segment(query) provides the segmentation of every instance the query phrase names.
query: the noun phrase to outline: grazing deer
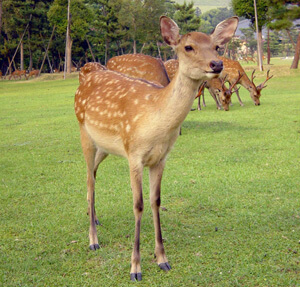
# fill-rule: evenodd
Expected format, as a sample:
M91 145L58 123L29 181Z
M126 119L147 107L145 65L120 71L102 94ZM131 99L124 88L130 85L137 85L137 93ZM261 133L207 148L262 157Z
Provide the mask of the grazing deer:
M273 76L269 77L269 71L268 71L266 80L264 83L257 86L256 86L253 81L254 79L254 75L255 69L252 74L251 80L249 79L244 70L238 61L233 60L220 56L219 55L219 59L223 61L224 65L224 68L221 74L221 77L225 77L227 74L227 76L226 80L232 85L236 80L239 76L239 73L243 75L239 80L237 84L241 84L244 87L250 92L250 96L254 102L255 105L260 105L261 90L267 86L263 86L267 81L273 77ZM240 104L241 106L245 106L244 105L239 95L239 94L238 90L236 93Z
M76 92L75 99L75 113L79 123L82 147L87 166L87 188L88 212L90 220L89 240L90 239L90 250L100 249L96 229L97 219L94 206L95 178L99 164L110 154L122 156L128 160L129 165L131 186L133 195L133 208L135 219L135 236L131 262L130 279L141 281L140 237L141 221L144 207L142 189L142 176L144 167L149 167L150 187L150 199L155 229L155 253L158 265L161 269L167 271L171 269L165 253L161 232L159 210L160 205L161 181L167 155L172 148L179 134L180 126L190 110L200 85L204 80L218 77L223 68L223 62L217 58L216 48L228 42L234 34L238 23L238 17L232 17L218 24L212 34L208 35L198 32L192 32L180 37L177 23L163 15L160 19L160 27L162 36L165 42L174 48L177 53L179 61L179 69L170 84L165 87L159 86L144 80L132 78L117 72L102 69L90 72L85 76Z
M34 70L30 71L27 77L27 81L30 77L38 77L39 73L39 70L32 69Z
M24 76L25 78L26 79L27 79L26 72L26 70L16 70L10 75L9 80L11 80L12 76L15 80L18 76L21 81L21 77Z
M169 78L164 65L161 60L147 55L141 54L128 54L124 55L118 56L112 58L107 62L106 66L109 70L116 71L122 73L131 77L144 79L163 86L167 86L170 82Z

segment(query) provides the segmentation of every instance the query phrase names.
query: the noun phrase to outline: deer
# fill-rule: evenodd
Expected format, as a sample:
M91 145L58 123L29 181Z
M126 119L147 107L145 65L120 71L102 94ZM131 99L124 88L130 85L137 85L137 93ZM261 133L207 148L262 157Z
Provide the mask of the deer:
M39 70L34 69L30 71L27 77L27 81L30 77L38 77L39 73Z
M147 55L141 54L124 54L126 55L117 56L113 57L107 62L106 67L110 70L119 72L135 78L139 78L147 80L159 85L166 86L171 82L169 78L163 62L159 59Z
M17 77L19 77L20 81L22 76L24 76L27 80L26 71L27 70L16 70L10 75L9 79L10 81L13 76L15 80Z
M219 59L223 61L224 65L224 68L221 74L221 77L226 77L224 76L228 75L226 79L230 84L234 83L237 78L238 78L239 74L239 73L244 75L240 78L240 79L237 84L240 84L250 92L250 96L256 106L260 105L261 90L266 87L265 83L273 77L273 74L270 78L269 74L269 70L267 73L267 76L265 81L261 84L257 86L255 84L253 80L255 79L254 74L255 70L253 70L251 78L251 80L249 79L244 70L238 61L233 60L226 58L222 56L219 56ZM236 92L240 105L243 106L245 106L244 105L239 95L238 91Z
M228 89L225 85L227 75L223 78L215 78L208 80L204 83L204 87L206 88L207 88L212 96L216 103L217 109L221 110L222 107L224 111L229 111L229 106L231 102L231 97L234 92L237 92L238 89L234 89L240 79L240 78L244 75L239 73L238 77L233 84L231 84ZM201 110L201 107L200 100L202 94L203 104L205 106L204 93L204 88L203 88L200 94L200 92L199 91L198 104L198 110Z
M133 78L120 73L99 67L99 70L89 72L84 77L75 94L74 108L79 125L81 144L87 168L87 197L90 226L89 231L89 249L94 250L100 249L96 226L99 222L95 210L95 180L99 164L111 154L123 157L128 160L130 180L133 197L133 211L135 219L135 232L133 249L131 257L130 280L135 281L142 281L140 246L141 221L144 208L142 183L143 171L145 167L149 168L150 190L150 204L152 209L155 232L155 256L159 268L165 271L169 271L171 267L168 261L164 247L160 225L161 181L168 154L171 150L179 134L180 127L190 110L201 83L206 80L219 76L223 68L223 63L217 56L217 47L226 44L232 37L237 29L238 17L233 17L223 21L217 25L213 33L209 35L199 32L190 32L180 37L178 25L171 19L166 16L160 16L160 29L163 40L176 51L179 61L179 68L170 84L165 87L140 79Z

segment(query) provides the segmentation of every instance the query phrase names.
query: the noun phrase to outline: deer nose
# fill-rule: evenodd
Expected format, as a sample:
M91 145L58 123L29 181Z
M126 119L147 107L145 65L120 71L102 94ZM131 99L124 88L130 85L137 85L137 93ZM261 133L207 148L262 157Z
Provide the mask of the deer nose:
M223 61L219 60L221 61L211 61L210 66L210 67L213 71L213 73L220 73L223 69Z

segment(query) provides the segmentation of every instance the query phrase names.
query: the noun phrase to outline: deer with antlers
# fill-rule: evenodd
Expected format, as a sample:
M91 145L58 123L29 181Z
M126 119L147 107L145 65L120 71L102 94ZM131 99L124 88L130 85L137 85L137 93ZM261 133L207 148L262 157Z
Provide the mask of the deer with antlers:
M147 80L159 85L166 86L170 83L170 80L167 73L164 65L161 60L147 55L141 54L128 54L124 55L113 57L107 62L106 66L109 70L116 71L135 78L139 78Z
M163 15L160 19L160 29L164 41L175 49L179 60L179 68L174 78L168 86L162 87L146 81L129 77L123 74L101 68L86 74L75 94L75 113L80 126L81 143L87 167L87 188L88 212L90 220L89 238L90 242L90 249L95 250L100 248L96 230L97 219L95 211L95 177L99 164L110 154L118 155L127 158L129 165L131 186L133 195L133 208L135 219L135 233L131 264L130 277L133 281L142 279L140 249L140 238L141 222L144 206L142 188L142 176L144 167L149 167L150 187L150 199L155 229L155 253L158 265L163 270L167 271L171 269L165 253L161 232L159 211L161 200L161 181L167 155L172 148L179 134L180 126L190 110L201 82L219 76L223 68L223 62L217 58L216 47L227 43L234 34L238 23L238 17L232 17L218 24L212 34L208 35L198 32L193 32L180 36L177 23Z
M219 59L223 61L224 65L224 68L221 74L221 77L225 77L227 74L226 82L227 80L230 84L230 85L234 83L239 76L239 73L244 75L239 79L240 80L236 83L241 85L245 88L250 92L250 96L252 99L255 105L260 105L261 90L266 87L264 84L274 76L269 76L269 71L267 72L267 76L265 81L261 84L257 86L255 84L253 80L255 79L254 75L255 69L252 73L251 80L249 79L244 70L238 61L233 60L220 56L219 55ZM238 90L236 93L240 104L242 106L244 105L239 95L239 94Z
M239 73L239 75L235 82L228 88L225 85L227 75L223 78L216 78L208 80L203 84L203 88L199 92L198 103L198 107L197 105L198 110L201 110L201 95L202 97L203 104L205 107L204 92L204 88L208 89L208 90L215 101L216 103L217 109L221 110L222 107L225 111L229 111L229 106L231 102L231 98L232 94L238 90L235 87L238 82L243 75Z

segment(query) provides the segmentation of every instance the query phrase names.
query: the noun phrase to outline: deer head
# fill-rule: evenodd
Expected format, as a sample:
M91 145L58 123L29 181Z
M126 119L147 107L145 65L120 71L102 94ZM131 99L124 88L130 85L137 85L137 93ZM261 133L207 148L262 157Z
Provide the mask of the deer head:
M208 35L197 32L191 32L182 36L179 35L179 29L176 23L167 17L162 15L161 20L161 32L165 42L174 48L178 56L179 64L181 71L187 76L192 79L197 80L205 78L211 79L217 77L223 69L223 62L217 58L217 49L227 43L234 33L236 29L236 23L239 21L237 17L230 18L218 24L212 34ZM199 49L199 43L201 43L201 49Z
M222 105L224 110L227 111L229 110L229 105L231 101L231 97L233 93L238 91L239 89L240 88L235 88L238 83L243 76L245 74L241 74L239 70L238 73L238 77L233 84L232 83L228 89L225 85L227 75L222 79L221 80L221 86L222 88L219 94L219 99Z
M257 87L254 82L255 75L254 77L255 70L253 70L251 77L251 84L249 88L250 92L250 95L253 100L255 104L256 105L260 105L261 90L266 87L265 83L273 77L273 76L274 75L270 76L269 75L270 70L267 71L267 76L265 81L259 85Z

